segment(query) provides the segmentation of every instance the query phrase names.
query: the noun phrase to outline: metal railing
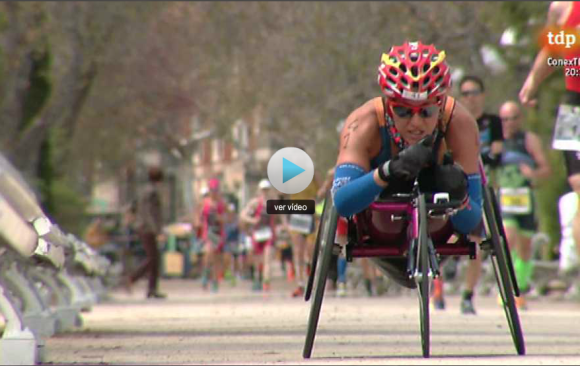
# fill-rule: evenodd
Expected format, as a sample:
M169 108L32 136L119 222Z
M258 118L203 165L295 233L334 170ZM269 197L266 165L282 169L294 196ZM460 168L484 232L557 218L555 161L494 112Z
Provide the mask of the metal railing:
M92 306L103 298L107 291L119 278L121 269L73 235L62 231L57 224L51 221L44 212L31 188L16 169L0 153L0 313L6 322L0 341L0 365L31 365L42 361L44 342L47 337L82 325L81 311L90 311Z

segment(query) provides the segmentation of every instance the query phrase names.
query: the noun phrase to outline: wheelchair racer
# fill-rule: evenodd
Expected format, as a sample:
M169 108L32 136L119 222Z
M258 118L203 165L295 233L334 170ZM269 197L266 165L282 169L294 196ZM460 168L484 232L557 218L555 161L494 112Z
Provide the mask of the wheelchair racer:
M449 193L451 199L463 201L459 211L450 218L455 231L467 235L481 223L482 206L481 177L479 173L479 133L476 121L466 108L447 95L451 81L450 70L447 64L445 52L437 50L433 45L425 45L420 42L407 42L402 45L392 47L388 53L382 55L378 76L378 81L384 96L369 100L349 114L340 137L340 146L332 189L334 203L340 216L350 217L364 210L383 193L402 193L411 191L415 179L421 171L430 171L420 183L423 191L423 186L429 186L433 191ZM373 262L397 282L405 287L414 288L416 283L406 275L406 258L373 258ZM445 151L449 151L455 163L441 164Z

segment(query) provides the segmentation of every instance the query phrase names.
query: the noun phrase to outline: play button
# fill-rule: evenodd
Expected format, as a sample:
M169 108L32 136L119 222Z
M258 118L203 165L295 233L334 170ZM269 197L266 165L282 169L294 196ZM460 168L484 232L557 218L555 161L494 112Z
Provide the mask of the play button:
M293 163L285 158L283 158L283 183L285 183L289 180L302 173L306 170Z
M314 165L310 157L303 150L292 147L288 147L278 150L270 159L267 168L268 177L273 186L279 191L286 194L294 194L300 192L309 186L314 176Z

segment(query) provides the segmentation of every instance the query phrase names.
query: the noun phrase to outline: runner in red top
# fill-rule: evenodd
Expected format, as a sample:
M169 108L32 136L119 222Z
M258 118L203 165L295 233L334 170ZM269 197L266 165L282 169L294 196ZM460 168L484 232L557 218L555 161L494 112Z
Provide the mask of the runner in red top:
M568 60L576 58L576 62L580 61L580 48L576 45L564 54L556 54L547 47L543 47L536 57L532 68L525 81L519 94L520 101L525 105L535 106L537 102L535 95L543 81L558 68L548 65L548 58L564 58ZM580 3L568 1L566 2L552 2L549 8L546 25L548 27L560 27L567 31L575 28L577 32L580 27ZM575 106L580 106L580 66L564 66L566 92L561 104ZM572 190L580 195L580 151L563 151L567 170L568 182ZM572 223L573 235L578 253L580 254L580 204ZM578 122L580 126L580 117Z
M273 258L273 251L275 240L275 219L274 215L269 215L266 208L267 200L272 197L272 187L270 183L267 179L263 179L258 183L259 192L257 196L250 200L240 215L240 219L251 225L249 232L251 236L253 251L253 257L254 267L257 271L254 279L253 290L257 291L261 290L268 291L271 289L271 265Z
M225 205L220 191L218 179L212 178L209 182L209 195L202 201L201 220L201 239L203 242L204 252L202 284L206 289L211 276L212 288L213 293L218 290L218 284L223 262L223 250L225 242L224 218L225 210Z

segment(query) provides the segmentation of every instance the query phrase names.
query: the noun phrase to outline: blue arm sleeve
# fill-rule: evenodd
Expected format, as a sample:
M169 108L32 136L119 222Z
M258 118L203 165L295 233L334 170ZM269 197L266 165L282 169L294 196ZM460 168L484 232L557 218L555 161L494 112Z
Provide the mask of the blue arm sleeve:
M482 193L481 176L477 174L468 175L468 188L469 202L468 206L450 218L455 229L462 234L467 234L473 230L478 225L482 218Z
M384 187L379 186L375 181L373 175L373 171L366 173L362 167L354 164L342 164L336 167L333 184L331 192L333 197L334 203L340 216L349 217L362 211L375 201L382 191Z

